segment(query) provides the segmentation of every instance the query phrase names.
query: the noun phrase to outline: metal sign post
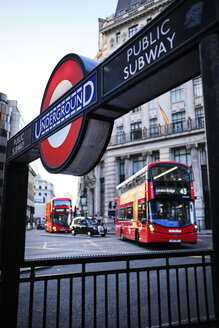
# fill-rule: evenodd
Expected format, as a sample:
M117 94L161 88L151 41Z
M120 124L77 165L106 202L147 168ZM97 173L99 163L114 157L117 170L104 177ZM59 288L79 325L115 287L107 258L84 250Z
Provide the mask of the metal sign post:
M210 212L213 231L214 261L214 277L215 275L214 283L215 283L214 287L216 298L216 313L219 318L219 283L218 279L219 275L219 245L218 234L219 230L218 207L218 194L219 172L219 99L218 95L219 85L219 40L218 35L211 35L202 41L200 45L200 59L203 87L204 98L205 116L206 132L208 159L208 175L210 195Z
M25 238L27 198L28 178L29 168L27 164L19 163L10 163L6 165L5 174L4 199L3 208L3 213L7 213L7 216L3 218L1 229L1 238L3 238L4 242L1 249L2 279L2 286L0 290L0 317L2 327L16 327L18 302L19 277L20 275L20 266L24 259Z

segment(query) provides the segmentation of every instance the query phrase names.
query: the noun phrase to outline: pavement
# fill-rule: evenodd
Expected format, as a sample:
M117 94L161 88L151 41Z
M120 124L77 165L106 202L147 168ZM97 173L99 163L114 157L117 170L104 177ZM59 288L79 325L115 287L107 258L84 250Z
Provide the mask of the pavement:
M198 230L198 234L203 235L212 235L212 230L210 229L204 229L199 231Z

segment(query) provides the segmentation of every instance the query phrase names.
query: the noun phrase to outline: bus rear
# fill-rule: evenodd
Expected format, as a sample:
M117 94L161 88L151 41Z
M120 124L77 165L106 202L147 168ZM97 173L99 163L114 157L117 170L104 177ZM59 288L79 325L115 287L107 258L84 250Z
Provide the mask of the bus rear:
M45 219L46 219L45 227L48 232L70 232L70 229L69 229L72 218L72 208L71 199L67 198L54 198L47 202L46 207Z

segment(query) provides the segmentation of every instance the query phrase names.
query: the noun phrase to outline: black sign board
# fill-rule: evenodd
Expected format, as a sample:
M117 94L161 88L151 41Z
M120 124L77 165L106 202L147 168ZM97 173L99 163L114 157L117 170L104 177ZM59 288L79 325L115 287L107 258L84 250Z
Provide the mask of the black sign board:
M192 0L188 1L178 1L178 6L174 5L171 10L168 9L155 19L151 21L149 25L145 27L134 37L116 54L103 64L103 96L124 84L128 81L152 67L165 58L176 52L181 48L186 47L187 44L197 38L199 34L211 27L213 23L217 21L217 8L216 1L202 0Z
M7 145L7 159L10 160L13 158L14 158L21 154L29 148L32 144L32 124L30 124L18 133L12 138L9 141Z

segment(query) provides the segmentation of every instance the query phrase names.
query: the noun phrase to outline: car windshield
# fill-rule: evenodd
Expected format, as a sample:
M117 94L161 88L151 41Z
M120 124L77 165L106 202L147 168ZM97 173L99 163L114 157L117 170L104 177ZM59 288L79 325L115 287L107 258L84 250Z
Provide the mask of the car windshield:
M152 223L156 223L162 226L167 227L183 227L187 225L195 223L195 214L194 205L192 201L183 200L171 201L166 200L162 201L161 200L157 201L154 200L149 202L149 221Z
M98 225L99 224L98 220L97 220L93 218L94 219L88 219L87 221L89 225Z

